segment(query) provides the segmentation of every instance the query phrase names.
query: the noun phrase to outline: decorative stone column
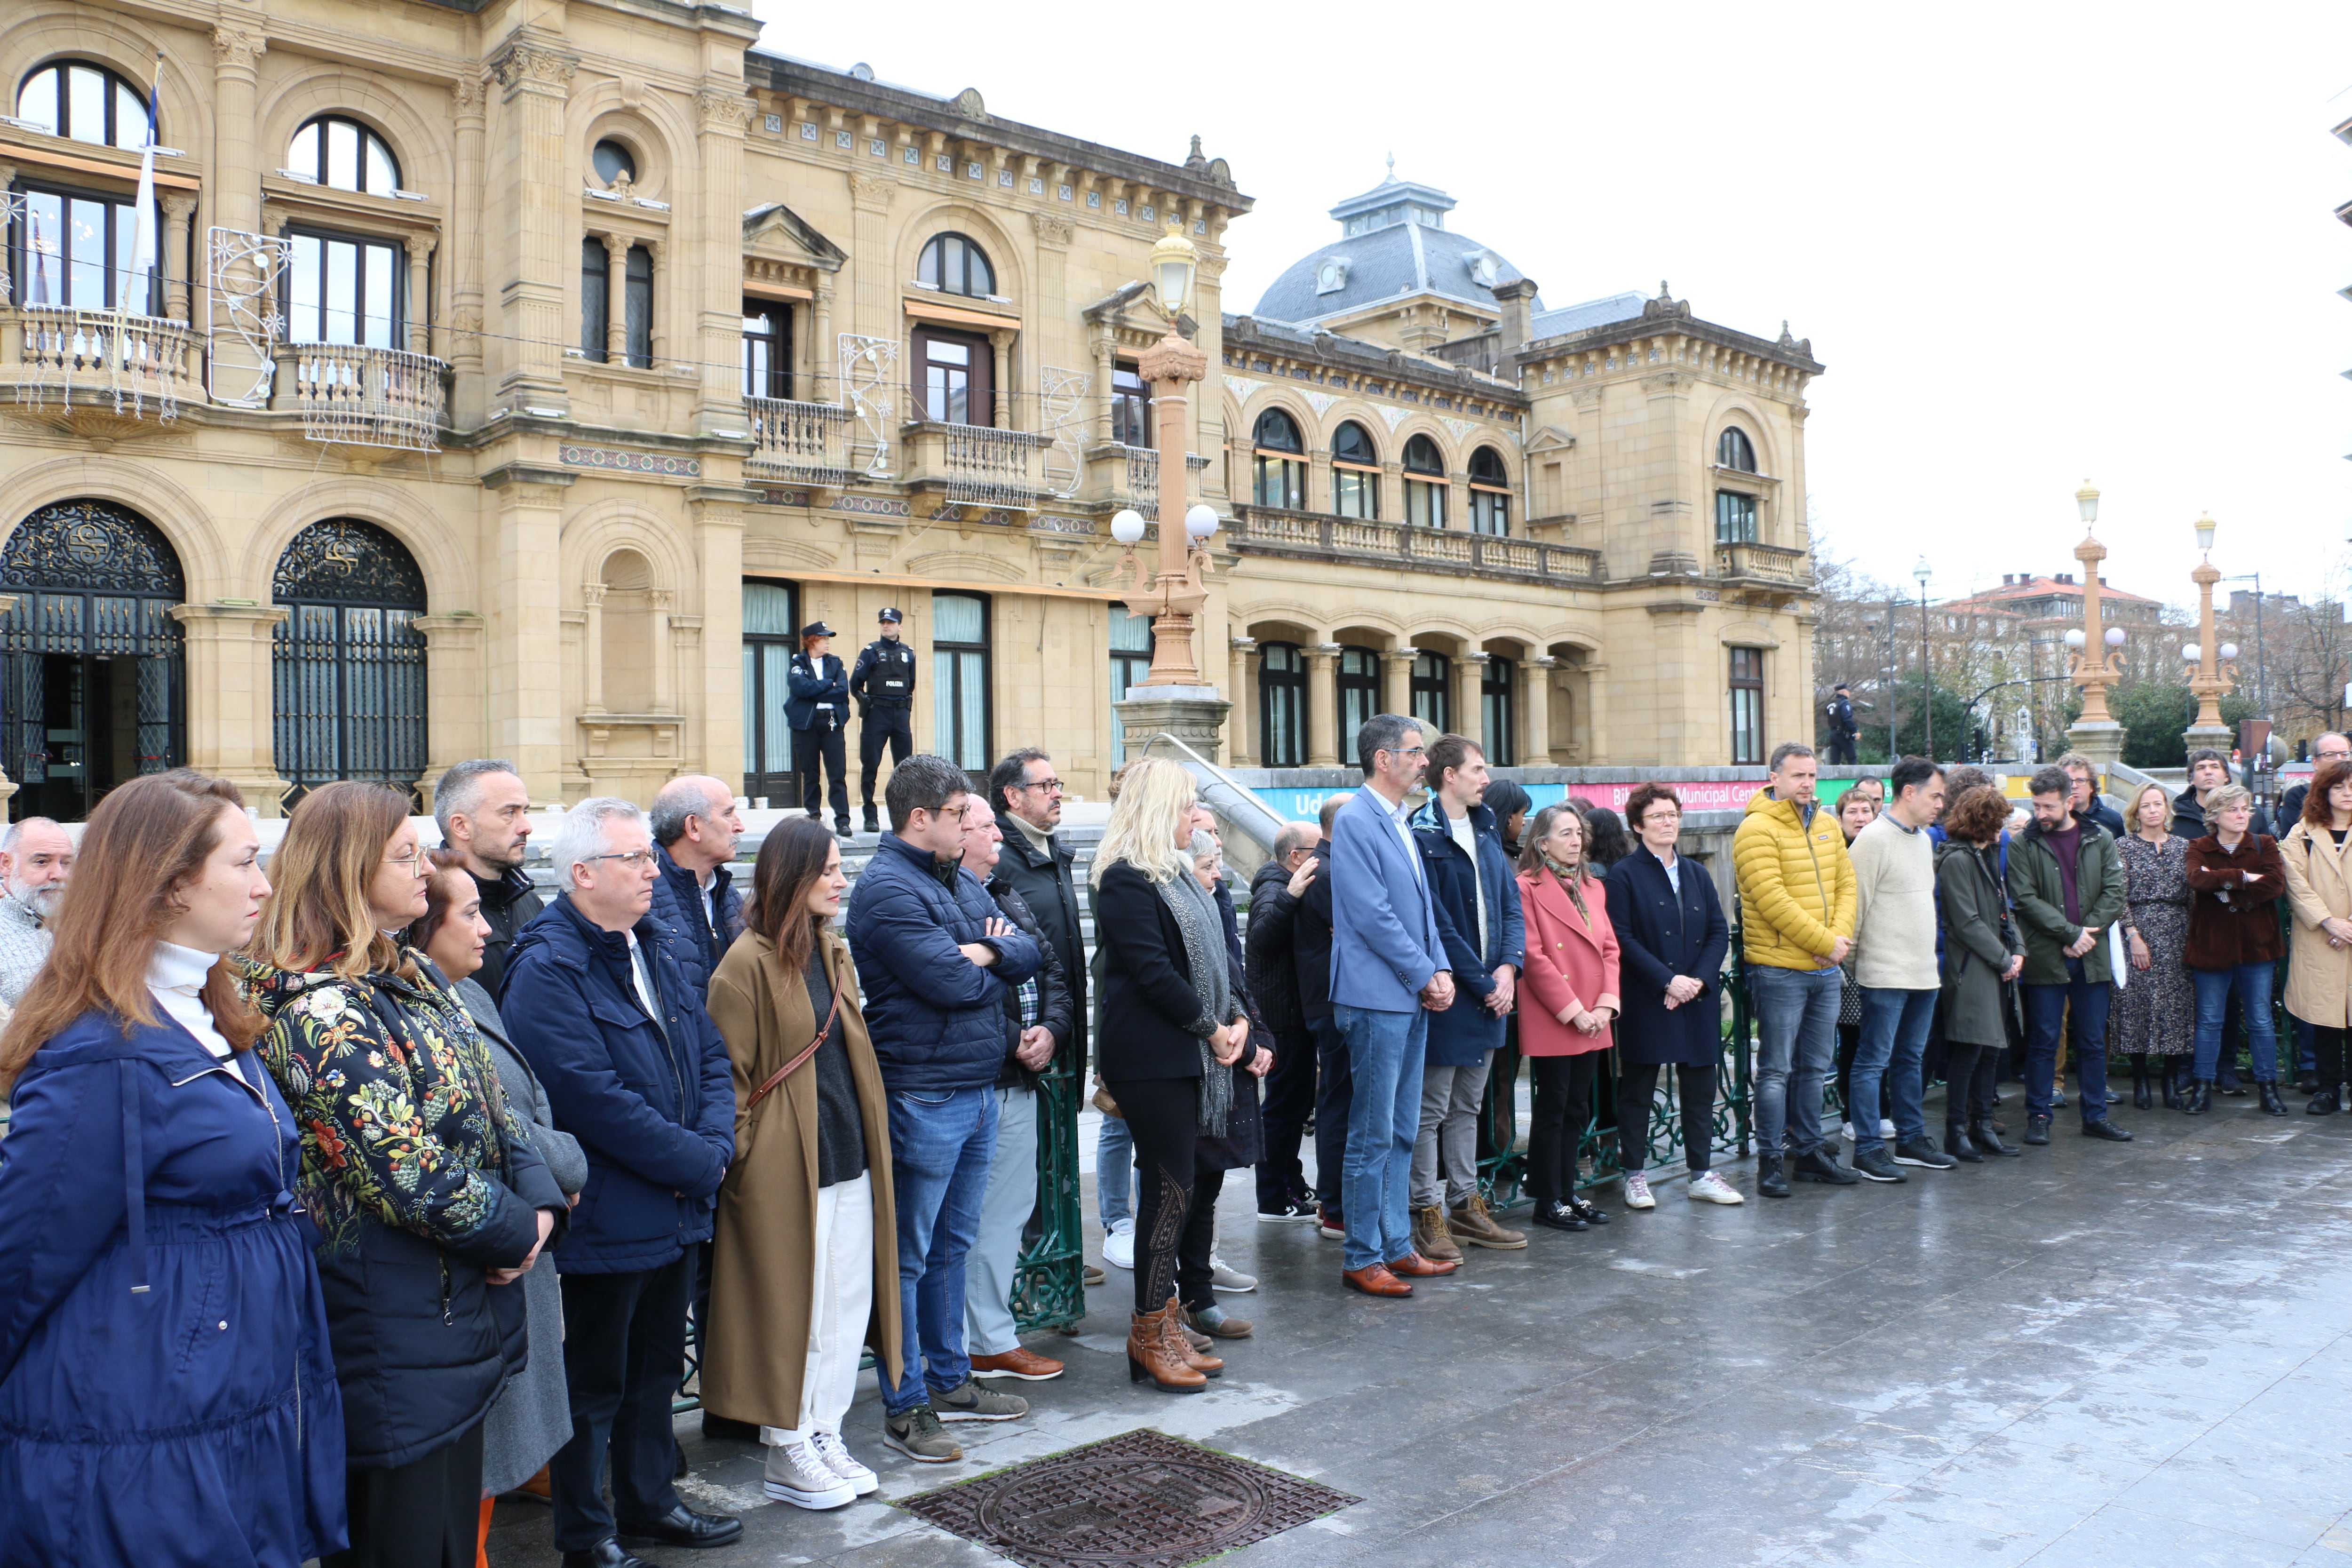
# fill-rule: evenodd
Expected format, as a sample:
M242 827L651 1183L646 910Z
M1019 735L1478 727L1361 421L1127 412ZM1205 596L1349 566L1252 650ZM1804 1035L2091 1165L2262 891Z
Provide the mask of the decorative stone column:
M1096 367L1092 420L1094 428L1092 446L1107 445L1113 439L1113 405L1116 340L1109 332L1104 332L1094 339L1091 345Z
M453 300L444 353L453 367L452 416L457 428L471 428L480 423L487 407L484 380L483 251L481 195L486 124L483 79L468 66L450 86L454 121L454 172L456 179L449 251L454 275L449 281Z
M409 351L420 354L430 354L429 321L432 316L430 292L430 260L436 243L430 235L411 235L404 242L409 266L407 297Z
M626 236L608 234L597 237L607 252L605 362L615 366L627 364L626 304L626 263L631 242Z
M163 244L161 252L166 295L166 314L173 320L193 324L191 313L189 232L198 198L192 193L166 191L159 198L164 216Z
M1492 656L1480 650L1457 656L1453 664L1454 682L1453 731L1476 742L1490 760L1496 752L1496 738L1484 732L1483 689L1485 669Z
M987 334L992 352L992 419L998 428L1021 429L1019 405L1012 382L1010 351L1014 334L1010 330L993 330Z
M679 250L680 261L699 254L702 263L692 293L698 305L698 335L685 340L701 368L695 428L701 433L744 430L743 389L740 363L741 326L741 212L751 204L745 191L745 132L754 110L740 75L710 79L697 96L701 190L707 198L696 204L700 218L697 247Z
M1338 663L1343 648L1339 643L1324 643L1307 649L1309 669L1307 766L1328 767L1339 765L1339 710L1336 681Z
M273 630L290 612L280 606L184 603L169 611L184 628L187 665L189 766L199 772L230 780L245 793L248 804L266 817L282 815L282 798L291 785L278 774L274 766Z
M744 519L739 506L757 493L710 489L687 492L694 524L700 586L701 628L698 668L692 674L702 705L699 727L703 772L723 779L735 779L743 772L745 739L742 727L741 593Z
M677 712L671 618L675 596L669 588L655 588L648 592L650 637L653 662L652 698L655 713L667 714Z
M214 140L204 199L211 225L255 235L261 231L260 182L263 171L256 142L257 62L268 47L260 32L224 23L215 27L212 37L215 68L212 110ZM235 388L241 402L245 389L268 385L270 360L232 331L217 337L212 345L214 384L225 389ZM236 288L249 288L260 280L250 260L228 281ZM211 283L209 256L203 262L207 285Z
M582 646L583 649L583 712L599 714L605 711L603 687L603 635L602 610L608 588L602 581L583 584Z
M427 737L428 767L415 785L427 811L432 810L434 787L444 772L457 762L488 753L482 706L483 679L482 659L485 622L478 613L470 612L421 616L410 623L426 638Z
M1408 645L1382 652L1383 679L1381 685L1381 711L1409 717L1412 712L1411 681L1412 666L1421 650Z
M1257 647L1256 638L1237 636L1230 638L1230 669L1228 689L1234 707L1228 731L1227 753L1231 765L1240 767L1257 765L1255 741L1259 726L1253 656Z
M810 346L810 389L804 395L807 401L823 402L829 400L835 375L836 343L833 329L833 306L835 291L829 282L820 281L814 289L814 338Z
M1520 745L1514 752L1521 765L1543 766L1550 763L1549 713L1552 675L1557 661L1549 655L1517 661L1517 702Z
M894 178L852 171L847 176L853 205L853 242L849 247L853 275L853 310L848 331L855 335L899 337L898 318L888 256L887 222L898 183ZM902 381L908 367L901 365Z
M480 483L498 496L491 580L483 597L488 602L487 701L490 753L513 760L535 799L560 799L567 724L562 685L561 528L562 494L576 478L570 470L514 463L486 473Z
M512 279L500 289L503 374L499 393L510 406L570 410L562 360L563 346L576 340L564 321L572 267L566 265L564 240L580 198L563 184L569 89L578 67L578 58L529 26L513 37L489 63L503 90L509 141L498 153L499 198L511 204L512 249L501 258L498 274ZM525 780L552 796L553 756L549 752L543 774ZM547 712L548 744L554 744L557 722L551 707ZM553 574L547 580L551 601Z

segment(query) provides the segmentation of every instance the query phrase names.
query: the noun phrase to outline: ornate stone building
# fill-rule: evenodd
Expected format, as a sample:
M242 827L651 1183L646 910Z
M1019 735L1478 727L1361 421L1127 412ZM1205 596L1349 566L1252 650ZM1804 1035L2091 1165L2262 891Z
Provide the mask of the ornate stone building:
M1228 226L1251 207L1220 159L1150 159L992 116L976 90L946 99L751 48L757 26L734 6L630 0L567 6L232 0L195 12L25 0L0 15L0 179L8 246L0 320L0 760L20 789L11 807L75 816L121 777L183 762L236 779L266 811L323 779L360 775L420 787L461 756L512 756L542 799L649 793L677 771L716 772L782 804L789 790L781 671L796 626L829 619L850 653L892 605L923 658L916 741L975 767L1016 743L1045 744L1076 792L1097 794L1121 747L1110 702L1149 661L1149 629L1118 605L1110 514L1153 505L1159 456L1135 358L1165 331L1145 258L1170 225L1201 248L1192 330L1213 369L1192 404L1185 459L1196 494L1223 514L1202 662L1230 671L1229 759L1272 764L1337 757L1349 719L1369 706L1414 707L1517 762L1733 762L1801 729L1810 680L1801 432L1810 345L1716 328L1662 293L1549 311L1515 268L1445 227L1443 193L1391 180L1336 209L1344 237L1296 266L1245 318L1221 310ZM152 200L140 195L153 87Z

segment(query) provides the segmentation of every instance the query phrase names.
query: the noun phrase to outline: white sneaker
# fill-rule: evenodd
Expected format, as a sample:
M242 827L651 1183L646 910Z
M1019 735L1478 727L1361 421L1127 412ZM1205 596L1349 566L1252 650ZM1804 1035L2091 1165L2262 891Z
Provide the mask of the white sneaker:
M824 1510L852 1503L857 1495L850 1480L837 1474L806 1439L772 1446L767 1450L763 1487L768 1497L808 1510Z
M1888 1119L1882 1119L1879 1124L1879 1134L1882 1140L1892 1141L1897 1137L1897 1130L1895 1122Z
M1132 1270L1134 1256L1134 1221L1130 1218L1116 1222L1111 1231L1106 1235L1103 1246L1104 1261L1109 1266Z
M1693 1177L1687 1184L1686 1194L1690 1200L1729 1205L1738 1205L1744 1204L1744 1196L1714 1170L1710 1169Z
M811 1444L828 1468L835 1475L849 1483L855 1494L860 1496L870 1494L878 1489L878 1476L853 1457L837 1433L821 1431L814 1435Z
M1655 1204L1644 1172L1630 1172L1624 1178L1624 1201L1628 1210L1654 1210Z
M1853 1141L1855 1136L1853 1125L1850 1121L1841 1123L1841 1134L1844 1140L1850 1142Z
M1255 1290L1258 1283L1257 1278L1238 1272L1212 1252L1213 1289L1231 1293L1244 1293Z

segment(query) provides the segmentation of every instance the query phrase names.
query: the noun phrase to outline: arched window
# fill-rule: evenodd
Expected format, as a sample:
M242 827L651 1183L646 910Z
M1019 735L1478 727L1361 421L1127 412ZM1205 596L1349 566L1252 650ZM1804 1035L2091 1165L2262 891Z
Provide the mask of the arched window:
M1407 442L1403 453L1405 504L1407 523L1428 527L1444 527L1447 522L1447 491L1444 478L1443 458L1435 443L1427 435L1415 435Z
M287 155L288 172L330 188L386 195L401 188L397 162L385 142L373 131L353 120L339 115L320 115L301 125L290 141Z
M992 297L996 291L993 268L977 244L961 234L944 233L930 239L921 251L917 279L923 285L946 292L973 297Z
M183 631L169 611L185 596L183 569L166 536L145 518L107 501L74 499L44 506L17 523L0 550L0 591L16 596L16 607L0 617L0 702L5 702L5 724L0 727L0 760L21 788L7 804L12 819L34 815L79 821L110 788L142 773L163 772L184 763L186 700Z
M1738 427L1727 426L1719 436L1716 454L1716 462L1718 467L1742 472L1757 472L1757 465L1753 446L1748 435Z
M357 519L332 519L312 524L296 536L280 557L273 582L273 602L290 612L273 630L275 766L295 786L291 799L338 778L373 780L410 793L430 761L427 749L425 639L413 623L426 611L425 581L410 552L384 529Z
M1307 466L1304 460L1304 444L1297 423L1284 411L1270 408L1259 416L1254 429L1254 469L1253 500L1257 506L1304 510Z
M53 134L85 142L136 150L146 145L149 128L147 97L110 69L93 63L67 60L45 65L26 77L17 95L15 116Z
M604 237L591 234L583 239L581 351L586 359L599 363L611 362L614 283L611 254ZM630 244L622 258L620 286L622 360L635 368L650 368L653 292L653 265L651 250L643 244Z
M637 178L637 169L633 153L625 144L609 138L596 142L592 149L591 163L598 182L607 188L625 179L634 184Z
M1341 517L1372 519L1379 515L1379 473L1377 451L1362 425L1348 420L1339 426L1332 437L1332 511Z
M1496 536L1508 535L1511 494L1508 475L1500 454L1493 447L1482 446L1474 452L1468 465L1472 531Z
M1304 764L1308 685L1305 655L1297 644L1267 641L1260 646L1259 696L1261 721L1261 765L1267 767L1297 767Z

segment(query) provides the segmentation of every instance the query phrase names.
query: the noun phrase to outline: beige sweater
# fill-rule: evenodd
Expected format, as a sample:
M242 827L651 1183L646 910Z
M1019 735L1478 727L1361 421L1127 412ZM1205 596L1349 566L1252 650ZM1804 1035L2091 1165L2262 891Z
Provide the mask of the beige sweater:
M1854 976L1858 984L1869 988L1933 990L1940 984L1937 958L1937 907L1934 844L1926 830L1910 830L1887 815L1881 815L1862 830L1850 848L1856 889Z

